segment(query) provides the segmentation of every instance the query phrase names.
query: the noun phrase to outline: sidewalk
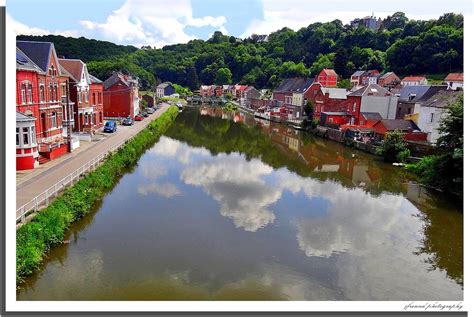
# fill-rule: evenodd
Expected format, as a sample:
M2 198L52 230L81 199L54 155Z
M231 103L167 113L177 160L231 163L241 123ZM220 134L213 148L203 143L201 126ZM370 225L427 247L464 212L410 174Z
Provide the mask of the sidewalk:
M68 175L72 173L85 164L103 152L112 148L124 140L129 138L144 129L152 120L156 119L169 108L169 104L163 104L161 108L142 121L135 122L134 126L118 126L116 133L105 136L101 141L81 142L80 148L57 159L44 164L39 168L26 173L17 173L17 182L16 201L17 209L55 184Z

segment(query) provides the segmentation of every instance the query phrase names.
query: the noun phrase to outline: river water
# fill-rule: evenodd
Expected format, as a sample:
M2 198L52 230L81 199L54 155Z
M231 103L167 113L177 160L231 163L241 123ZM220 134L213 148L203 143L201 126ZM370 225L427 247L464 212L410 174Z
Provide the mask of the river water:
M186 107L165 135L143 155L134 169L122 177L114 188L90 214L72 226L66 235L67 243L54 247L49 253L43 268L26 280L17 293L18 300L463 300L463 218L461 205L454 200L418 186L403 169L386 164L373 156L294 130L283 125L256 120L246 114L223 112L220 108Z

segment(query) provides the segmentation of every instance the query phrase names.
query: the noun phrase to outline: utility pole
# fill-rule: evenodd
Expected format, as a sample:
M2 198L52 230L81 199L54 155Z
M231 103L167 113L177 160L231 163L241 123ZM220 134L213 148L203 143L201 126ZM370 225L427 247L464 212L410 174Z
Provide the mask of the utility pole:
M66 107L67 127L67 132L68 148L68 152L71 153L72 152L72 148L71 129L71 122L70 113L69 94L69 79L67 79L66 82L66 98L65 96L66 102Z

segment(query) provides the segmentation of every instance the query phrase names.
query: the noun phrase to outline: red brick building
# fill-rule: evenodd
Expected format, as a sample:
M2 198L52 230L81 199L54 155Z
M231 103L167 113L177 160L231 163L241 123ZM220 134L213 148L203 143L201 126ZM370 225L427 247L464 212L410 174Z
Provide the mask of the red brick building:
M315 81L319 82L322 86L327 87L337 87L337 81L338 83L337 74L333 69L323 69L318 75L315 79Z
M17 107L17 111L27 116L35 118L34 130L35 140L39 154L38 159L40 163L66 153L67 149L62 133L63 129L63 114L66 109L66 85L68 78L61 70L53 43L46 42L22 41L17 41ZM21 142L17 147L17 155L24 155L26 148L22 147Z
M98 129L102 126L102 116L97 106L98 101L101 100L102 89L102 85L101 81L94 77L94 88L92 92L92 80L85 63L78 59L58 59L64 73L69 76L69 96L74 105L74 131L79 132L85 132L89 133Z
M104 117L122 118L131 117L133 118L139 111L138 88L138 80L121 73L115 73L103 82L103 105Z

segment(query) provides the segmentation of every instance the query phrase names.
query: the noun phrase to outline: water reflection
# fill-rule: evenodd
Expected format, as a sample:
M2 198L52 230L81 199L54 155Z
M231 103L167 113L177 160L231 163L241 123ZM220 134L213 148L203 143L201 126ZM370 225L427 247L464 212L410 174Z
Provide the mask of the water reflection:
M257 160L246 161L243 157L234 154L232 155L219 155L213 159L188 166L183 171L180 178L187 184L203 187L204 191L209 194L220 204L220 208L219 212L224 216L232 219L238 228L242 227L244 230L254 232L272 222L275 218L275 216L268 206L276 202L281 196L280 192L266 185L261 176L269 175L272 171L272 168Z
M462 300L462 214L450 202L410 183L410 178L401 170L376 160L366 154L315 138L280 125L259 122L247 116L229 113L224 121L222 110L207 110L185 109L165 136L141 158L135 170L124 176L104 201L95 217L87 217L72 228L74 242L53 250L43 272L18 293L18 299L170 300ZM87 274L87 284L76 279Z

